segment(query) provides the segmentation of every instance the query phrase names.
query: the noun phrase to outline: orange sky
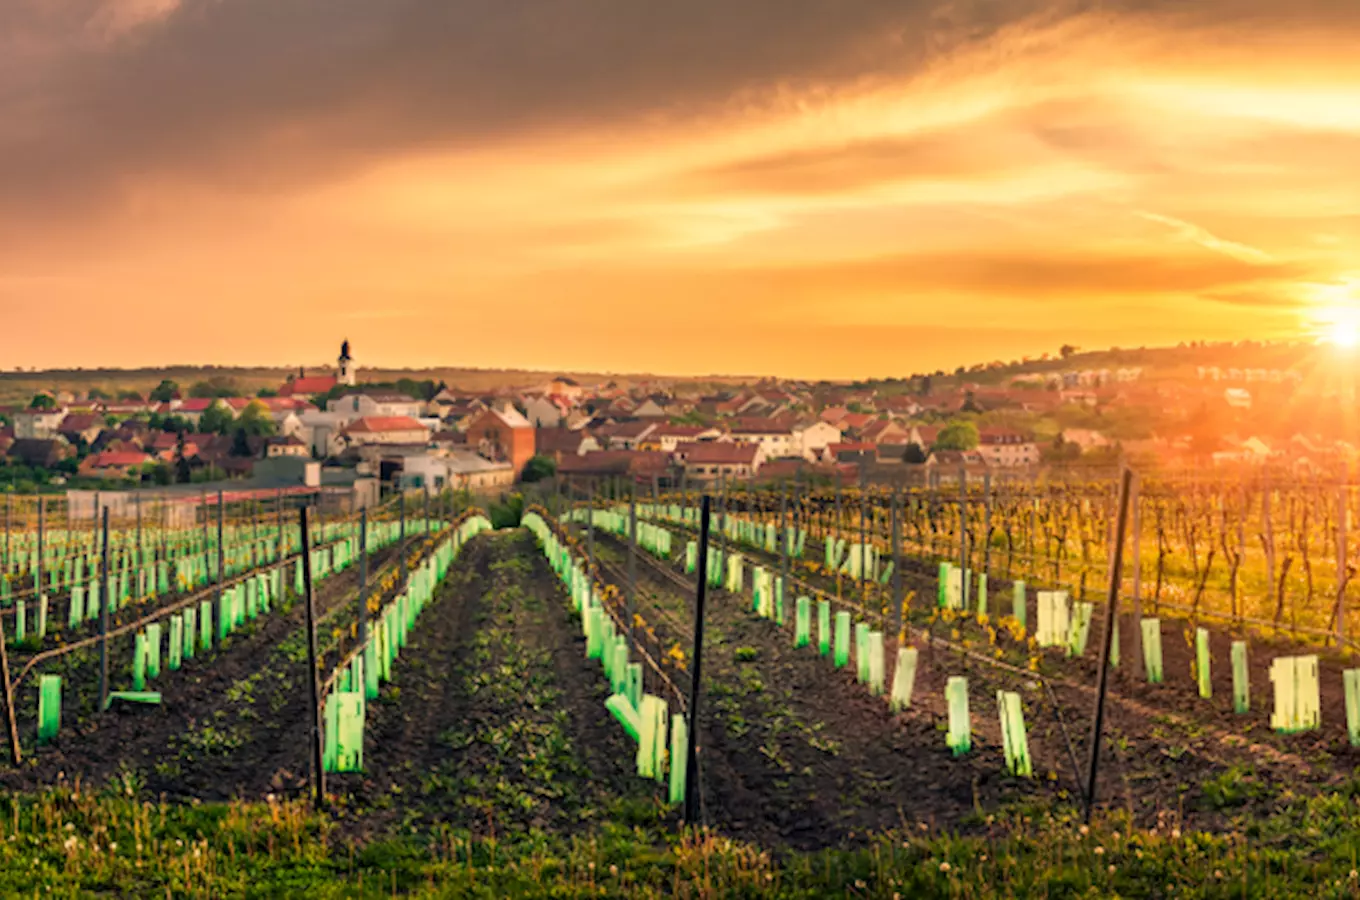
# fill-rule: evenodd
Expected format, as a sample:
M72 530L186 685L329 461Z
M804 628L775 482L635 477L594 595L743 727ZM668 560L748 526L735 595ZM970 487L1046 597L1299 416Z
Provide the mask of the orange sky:
M1108 3L977 0L940 4L867 0L695 0L679 5L597 0L8 0L0 8L0 368L171 363L323 364L348 335L361 365L453 365L842 377L896 375L1055 350L1062 342L1093 347L1308 335L1354 306L1360 278L1360 6L1351 1L1141 0Z

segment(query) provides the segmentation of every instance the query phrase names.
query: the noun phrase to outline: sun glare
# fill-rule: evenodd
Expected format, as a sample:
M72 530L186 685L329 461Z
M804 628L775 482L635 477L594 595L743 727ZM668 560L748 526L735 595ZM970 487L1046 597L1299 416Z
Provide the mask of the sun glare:
M1339 319L1326 325L1325 341L1337 347L1350 349L1355 347L1360 341L1360 327L1354 319Z

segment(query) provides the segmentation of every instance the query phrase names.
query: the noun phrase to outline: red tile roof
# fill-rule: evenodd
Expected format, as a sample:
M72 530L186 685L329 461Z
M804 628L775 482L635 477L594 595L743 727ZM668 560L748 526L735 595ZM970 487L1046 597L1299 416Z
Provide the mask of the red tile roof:
M135 451L106 451L89 456L84 463L84 467L92 469L111 467L124 467L144 464L151 461L147 454Z

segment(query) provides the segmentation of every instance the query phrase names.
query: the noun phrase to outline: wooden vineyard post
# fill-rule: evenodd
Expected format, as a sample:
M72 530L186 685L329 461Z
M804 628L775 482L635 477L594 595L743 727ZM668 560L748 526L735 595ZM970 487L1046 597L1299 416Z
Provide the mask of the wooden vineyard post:
M1335 610L1335 635L1337 646L1341 647L1345 638L1345 596L1349 578L1347 551L1348 511L1347 490L1343 471L1338 490L1337 505L1337 594Z
M893 568L892 585L895 630L900 644L906 644L906 619L903 608L902 581L900 551L901 542L900 525L900 513L901 499L897 486L895 486L890 500L891 509L892 564Z
M1144 666L1142 640L1141 552L1141 542L1140 481L1135 474L1131 487L1132 493L1130 500L1132 523L1131 548L1132 564L1133 625L1131 637L1132 645L1128 671L1131 682L1139 680L1144 676Z
M13 702L13 692L10 679L6 645L6 638L3 627L3 620L0 618L0 679L3 679L3 695L12 762L16 767L21 763L22 757Z
M1098 674L1098 681L1090 742L1085 797L1085 821L1089 824L1095 799L1105 702L1108 686L1108 675L1114 627L1117 617L1118 595L1122 571L1122 552L1126 534L1130 496L1133 479L1133 471L1126 468L1123 472L1120 490L1118 513L1114 545L1111 550L1112 555L1105 621Z
M325 779L320 711L316 639L314 595L310 554L311 544L309 530L308 507L304 505L299 511L301 536L301 563L303 567L304 596L307 638L308 684L310 707L310 732L315 793L314 802L316 809L320 810L324 807Z
M684 815L685 821L691 825L698 825L700 817L700 796L697 757L698 745L701 673L704 631L704 613L708 575L707 563L710 527L710 495L704 494L701 501L697 563L697 584L695 614L694 641L689 701L688 706L689 718Z
M217 494L217 563L215 585L216 606L219 624L226 618L226 613L223 607L223 586L225 575L224 567L225 563L224 536L224 493L220 489Z
M961 464L959 471L960 494L959 507L959 542L961 585L960 599L962 612L968 611L970 574L968 568L969 561L968 554L968 522L967 475L966 464Z

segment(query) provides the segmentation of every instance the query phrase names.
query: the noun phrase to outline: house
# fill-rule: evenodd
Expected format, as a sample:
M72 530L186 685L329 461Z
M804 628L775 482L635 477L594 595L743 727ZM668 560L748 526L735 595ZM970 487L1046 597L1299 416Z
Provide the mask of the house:
M1031 436L1007 429L982 429L979 434L979 442L977 450L991 466L1008 467L1035 465L1040 461L1039 447Z
M745 417L735 421L730 430L733 441L759 444L763 450L762 458L775 458L801 455L802 447L799 436L788 422L780 419L759 417Z
M676 464L683 468L686 478L692 481L712 481L721 478L746 478L755 475L765 457L763 448L759 443L711 441L707 442L683 443L678 445L672 456Z
M58 406L51 409L28 408L16 411L12 415L15 437L19 439L44 439L56 436L58 428L67 415L67 407Z
M372 416L359 418L342 427L337 436L337 441L341 448L355 447L367 444L422 444L428 442L430 433L428 429L418 421L408 416Z
M559 466L564 457L579 456L602 449L595 437L585 431L572 431L559 427L554 428L540 428L536 430L535 441L536 453L551 457Z
M356 417L408 417L413 419L422 415L424 403L405 394L392 391L364 390L353 390L328 401L326 411Z
M558 469L559 475L574 479L578 478L595 479L618 477L631 479L636 483L650 483L655 479L669 479L672 460L670 454L658 451L624 450L597 450L578 456L564 457Z
M92 444L104 428L104 421L101 415L91 413L70 413L63 418L55 431L72 444L82 441L87 445Z
M400 467L392 472L392 476L404 489L428 489L439 492L446 488L478 492L504 488L513 484L515 477L514 469L508 461L491 461L469 450L463 449L444 454L420 453L405 456L400 462Z
M654 397L648 397L640 403L634 411L633 415L639 418L650 418L655 419L667 417L669 414L666 408Z
M558 395L573 403L579 402L583 394L584 390L578 382L566 376L560 376L551 380L543 389L543 393L550 395Z
M987 471L989 467L986 458L976 450L965 451L949 450L938 450L930 452L924 465L929 468L938 468L946 472L954 472L963 467L969 474Z
M525 464L534 456L536 449L536 431L527 419L512 408L487 409L474 417L466 430L469 448L474 449L484 457L494 461L509 461L517 479L522 472Z
M551 395L527 397L524 402L524 417L536 428L553 428L560 424L571 409L565 401Z
M38 468L53 468L60 462L73 454L72 448L62 438L34 438L16 437L10 445L8 451L8 458L28 466Z
M1076 445L1083 452L1110 446L1112 442L1100 432L1091 429L1069 428L1063 430L1060 435L1063 443Z
M912 425L907 443L916 443L924 451L929 452L938 438L943 426L921 425Z
M264 455L269 458L284 456L311 457L309 445L294 434L282 434L266 438L264 444Z
M876 444L906 444L911 442L911 433L910 428L897 421L889 419L877 419L859 430L859 437L861 441Z
M821 456L822 461L830 463L858 463L864 461L872 461L877 459L878 449L877 445L871 442L863 441L859 442L838 442L827 445L823 450Z
M96 477L131 477L139 473L142 466L154 461L152 457L141 451L105 451L88 456L79 466L80 475Z
M620 449L637 450L642 442L660 425L656 422L639 420L616 423L599 427L595 431L596 439L608 449Z
M842 422L845 416L849 414L849 410L842 406L834 406L824 409L819 416L820 420L829 424L836 425Z
M673 453L680 443L710 441L724 439L724 435L720 429L713 427L659 424L638 442L638 449Z
M820 458L823 450L830 444L841 441L843 432L840 426L821 419L817 419L796 429L799 439L799 450L798 454L806 459L813 460Z

